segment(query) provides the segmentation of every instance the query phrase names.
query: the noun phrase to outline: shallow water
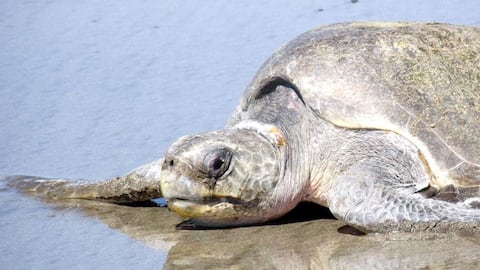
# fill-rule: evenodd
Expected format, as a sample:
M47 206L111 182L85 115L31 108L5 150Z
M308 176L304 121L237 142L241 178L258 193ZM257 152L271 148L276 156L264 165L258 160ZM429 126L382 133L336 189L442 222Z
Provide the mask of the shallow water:
M169 145L179 136L222 127L236 105L243 90L263 62L278 47L301 33L321 24L355 20L434 21L473 25L480 25L480 5L475 1L366 1L266 1L243 1L239 3L224 3L188 1L7 1L0 3L0 158L0 176L23 174L70 178L104 179L123 174L140 165L161 157ZM479 259L471 254L480 254L479 240L463 236L436 236L425 246L414 239L398 245L379 236L355 237L350 240L356 251L333 239L354 236L340 235L336 232L337 221L322 221L215 231L178 232L172 229L179 220L164 209L133 209L99 204L80 211L76 204L61 207L25 197L0 183L0 255L0 265L13 269L106 268L154 268L210 263L216 267L249 265L241 263L249 260L264 268L290 266L323 266L343 268L341 258L350 263L362 262L383 251L369 246L372 242L387 248L388 262L380 266L400 266L392 263L413 262L412 267L443 266L436 261L420 261L422 252L407 253L414 246L437 253L452 267L460 260ZM137 219L132 213L143 213L156 217ZM126 215L132 218L115 222L108 221ZM320 252L332 246L335 252ZM91 207L104 214L88 212ZM365 247L372 253L357 252ZM291 232L305 231L298 237ZM260 255L271 260L262 262Z

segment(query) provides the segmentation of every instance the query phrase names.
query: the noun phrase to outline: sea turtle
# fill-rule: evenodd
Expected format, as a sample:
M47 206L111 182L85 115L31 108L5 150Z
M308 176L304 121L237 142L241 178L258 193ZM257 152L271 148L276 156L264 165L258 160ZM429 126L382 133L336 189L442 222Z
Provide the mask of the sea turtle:
M115 202L140 201L162 196L166 198L170 209L198 225L210 227L225 227L255 224L278 218L304 200L328 207L335 216L348 224L365 231L430 230L437 228L479 228L480 222L480 28L434 23L343 23L319 27L303 34L279 49L264 64L246 90L225 129L181 138L169 148L164 158L133 171L129 175L104 182L82 184L25 177L11 177L13 186L49 197L98 199Z

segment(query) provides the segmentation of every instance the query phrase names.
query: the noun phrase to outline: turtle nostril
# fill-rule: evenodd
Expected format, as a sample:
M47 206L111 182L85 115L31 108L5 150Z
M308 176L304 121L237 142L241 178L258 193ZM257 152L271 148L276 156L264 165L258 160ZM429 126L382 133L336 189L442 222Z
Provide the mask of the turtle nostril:
M165 170L173 167L175 164L176 163L174 159L169 157L166 157L162 165L162 170Z

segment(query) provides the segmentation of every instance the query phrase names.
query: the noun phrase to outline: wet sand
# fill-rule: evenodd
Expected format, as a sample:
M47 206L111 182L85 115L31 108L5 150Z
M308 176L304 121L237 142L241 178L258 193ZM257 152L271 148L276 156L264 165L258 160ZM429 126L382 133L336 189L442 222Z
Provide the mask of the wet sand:
M177 1L88 1L1 1L0 82L1 88L0 177L23 174L74 179L109 179L163 156L168 146L180 136L223 127L247 85L263 62L280 46L298 35L318 25L348 21L433 21L480 26L478 1L431 1L251 1L223 2ZM164 208L140 208L81 202L47 204L5 188L0 180L0 265L9 269L115 269L200 268L298 268L415 268L478 268L479 237L451 234L417 235L407 234L355 236L338 233L341 222L319 219L285 224L210 231L179 231L174 228L181 220Z
M349 231L345 224L328 216L322 217L317 216L303 217L304 221L295 221L296 217L281 220L273 224L239 228L207 230L179 230L177 225L181 223L182 219L164 207L140 207L122 206L88 201L77 200L66 202L55 202L56 207L61 208L67 207L89 217L99 219L113 229L123 233L148 246L168 254L165 269L337 269L406 269L428 268L438 269L451 268L474 269L480 267L480 236L471 234L451 233L398 233L355 235L339 231Z

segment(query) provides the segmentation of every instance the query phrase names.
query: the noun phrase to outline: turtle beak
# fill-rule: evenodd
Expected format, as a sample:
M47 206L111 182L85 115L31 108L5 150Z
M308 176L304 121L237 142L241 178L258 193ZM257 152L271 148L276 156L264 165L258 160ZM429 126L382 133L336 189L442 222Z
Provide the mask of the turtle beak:
M255 215L250 218L245 214L255 208L254 202L246 202L242 200L228 195L214 194L214 190L210 188L204 183L191 179L185 175L180 175L173 170L166 168L162 173L161 188L165 199L167 200L168 208L184 218L189 218L194 224L205 227L229 227L246 225L264 221L251 220Z
M211 188L210 190L207 185L206 185L197 181L194 181L184 175L180 175L169 169L167 169L162 172L161 187L162 193L165 199L170 202L175 199L189 200L194 201L200 201L203 197L207 197L212 194Z
M177 198L170 200L168 205L170 209L178 214L183 217L190 218L215 218L219 219L224 218L232 218L238 216L238 214L235 210L236 203L232 203L226 199L221 198L217 200L212 199L199 201L186 200Z

